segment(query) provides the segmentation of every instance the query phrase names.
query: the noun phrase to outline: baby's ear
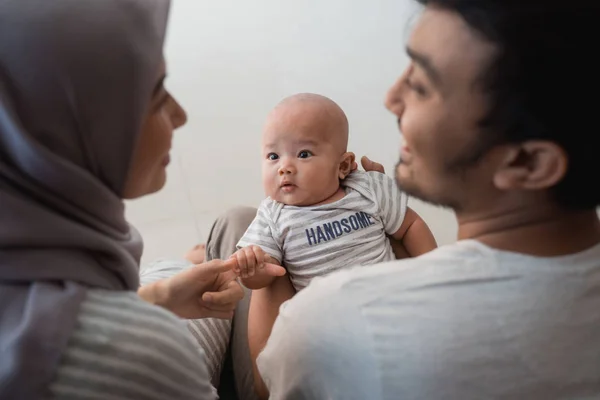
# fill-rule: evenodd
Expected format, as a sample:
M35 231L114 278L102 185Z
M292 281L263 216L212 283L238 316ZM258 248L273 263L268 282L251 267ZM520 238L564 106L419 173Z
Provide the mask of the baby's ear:
M339 171L339 179L344 179L354 170L355 160L355 154L351 152L345 152L341 157Z

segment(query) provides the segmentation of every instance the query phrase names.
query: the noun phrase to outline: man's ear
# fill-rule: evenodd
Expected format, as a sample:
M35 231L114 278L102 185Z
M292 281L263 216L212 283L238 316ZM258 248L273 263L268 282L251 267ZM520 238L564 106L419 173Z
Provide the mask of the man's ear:
M352 170L355 160L355 154L351 152L345 152L341 157L339 167L339 179L344 179L349 175Z
M568 157L563 148L553 142L540 140L532 140L515 145L511 145L506 151L494 175L493 183L499 190L545 190L557 185L566 175L568 166Z

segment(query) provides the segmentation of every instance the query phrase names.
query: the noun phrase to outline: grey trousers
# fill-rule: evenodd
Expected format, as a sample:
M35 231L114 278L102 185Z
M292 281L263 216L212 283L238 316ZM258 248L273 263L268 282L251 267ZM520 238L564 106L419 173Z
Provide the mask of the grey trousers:
M199 346L205 352L208 369L211 376L211 382L218 390L221 400L257 400L254 388L252 367L248 343L248 329L247 331L249 303L251 291L245 288L245 298L239 302L232 320L209 319L188 320L188 327ZM256 215L257 209L245 207L236 207L219 216L212 226L206 246L206 260L221 259L228 259L236 250L236 245ZM172 276L185 269L193 266L190 262L183 260L160 259L144 267L140 275L142 285Z
M220 383L218 387L219 395L222 400L257 400L258 398L255 393L252 366L248 343L248 314L251 291L245 288L245 297L238 305L230 328L229 345L221 375ZM237 207L227 211L214 222L206 246L206 253L207 261L214 259L228 259L236 250L236 245L239 241L258 212L255 208L243 207Z

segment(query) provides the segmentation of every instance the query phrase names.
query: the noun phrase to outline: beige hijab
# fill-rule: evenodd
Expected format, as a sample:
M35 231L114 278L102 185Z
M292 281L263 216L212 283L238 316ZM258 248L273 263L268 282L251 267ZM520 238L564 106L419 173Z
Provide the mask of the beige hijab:
M139 236L125 221L121 195L140 128L147 110L160 66L170 0L3 0L0 4L0 398L29 399L47 398L47 391L75 324L80 304L89 289L134 290L138 287L138 264L142 246Z

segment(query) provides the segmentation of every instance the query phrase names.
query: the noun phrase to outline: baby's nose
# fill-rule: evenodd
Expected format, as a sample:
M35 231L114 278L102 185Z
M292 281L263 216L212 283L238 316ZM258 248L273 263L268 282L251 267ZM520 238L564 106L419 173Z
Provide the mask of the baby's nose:
M278 171L280 176L292 174L294 171L294 169L292 165L288 164L281 166Z

